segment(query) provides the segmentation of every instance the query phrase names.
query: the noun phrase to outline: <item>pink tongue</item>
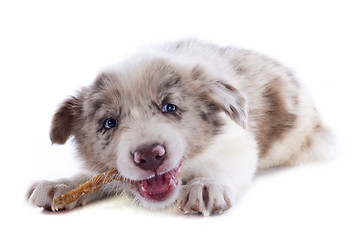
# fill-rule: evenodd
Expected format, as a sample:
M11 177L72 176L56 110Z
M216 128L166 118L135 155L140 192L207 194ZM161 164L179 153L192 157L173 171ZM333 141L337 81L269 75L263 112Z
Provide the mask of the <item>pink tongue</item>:
M153 177L149 179L136 182L140 195L146 199L153 201L163 201L169 197L173 193L176 188L178 181L176 177L176 175L179 171L179 167L177 168L172 170L164 174L160 175L156 175Z
M170 181L170 174L165 174L163 175L159 175L152 178L148 180L144 180L141 184L146 191L150 194L158 194L166 192L168 190Z

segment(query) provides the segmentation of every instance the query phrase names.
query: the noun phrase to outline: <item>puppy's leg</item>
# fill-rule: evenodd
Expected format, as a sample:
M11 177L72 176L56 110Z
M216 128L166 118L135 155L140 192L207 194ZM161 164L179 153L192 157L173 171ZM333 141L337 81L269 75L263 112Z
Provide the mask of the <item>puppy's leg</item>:
M76 188L83 183L90 179L90 176L86 174L82 174L74 177L70 179L61 179L57 181L42 181L35 184L30 188L27 194L28 200L34 205L51 211L68 210L78 206L82 206L90 202L104 197L110 194L115 192L120 186L111 183L96 191L91 193L85 194L75 201L67 205L58 205L54 203L54 199L61 195L66 193Z
M216 213L220 213L231 208L243 191L250 183L256 170L257 164L257 151L256 142L253 136L234 123L231 123L223 132L223 134L219 135L211 146L196 158L189 160L185 160L182 166L183 180L186 184L181 191L181 195L178 201L179 208L186 213L201 213L206 216Z

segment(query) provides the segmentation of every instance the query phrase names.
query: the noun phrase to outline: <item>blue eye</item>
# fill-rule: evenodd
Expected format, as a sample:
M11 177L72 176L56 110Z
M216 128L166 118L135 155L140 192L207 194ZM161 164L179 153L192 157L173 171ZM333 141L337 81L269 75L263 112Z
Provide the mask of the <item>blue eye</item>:
M117 121L116 120L112 118L108 118L104 123L104 128L109 129L110 129L116 126L117 125Z
M177 106L173 104L165 104L162 108L162 112L165 113L176 111Z

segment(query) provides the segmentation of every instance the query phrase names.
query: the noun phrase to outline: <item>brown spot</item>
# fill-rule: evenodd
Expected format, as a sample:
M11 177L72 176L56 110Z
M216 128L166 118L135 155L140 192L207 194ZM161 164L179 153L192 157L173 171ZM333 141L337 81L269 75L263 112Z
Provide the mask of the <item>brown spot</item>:
M202 194L203 202L206 208L208 208L209 196L208 188L205 186L204 185Z
M281 92L283 88L283 84L279 78L275 78L267 85L263 93L263 97L265 102L264 110L264 114L259 123L257 133L257 138L259 145L260 157L264 157L270 149L274 143L282 138L286 132L293 128L297 117L295 114L291 113L287 110L285 101L284 97Z
M209 122L209 120L208 116L205 112L201 111L200 110L199 115L203 121Z
M218 134L220 132L221 128L223 125L223 123L219 115L217 114L221 111L219 107L215 104L211 102L207 103L206 104L206 109L198 109L200 108L195 109L198 113L201 119L207 123L212 127L208 130L213 129L212 133L214 134Z

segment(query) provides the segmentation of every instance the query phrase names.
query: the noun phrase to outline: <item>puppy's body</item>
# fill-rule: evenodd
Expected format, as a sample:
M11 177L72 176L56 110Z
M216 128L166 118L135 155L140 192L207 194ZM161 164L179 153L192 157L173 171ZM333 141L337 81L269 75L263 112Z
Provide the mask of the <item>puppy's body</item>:
M79 175L70 181L44 182L34 185L29 192L29 198L36 205L54 210L60 208L70 208L99 198L106 194L122 191L131 192L143 205L153 208L165 207L178 200L179 207L186 213L200 212L206 215L229 209L252 179L257 169L286 165L292 165L323 158L329 142L329 132L323 125L318 114L293 74L286 68L273 60L250 51L230 47L222 48L207 43L191 40L144 49L142 53L126 61L110 67L103 72L92 85L81 90L78 95L66 100L54 116L51 133L52 142L63 144L72 134L86 167L90 170L103 171L112 168L117 168L126 181L117 185L108 186L102 191L83 196L79 201L69 206L54 206L53 198L80 184L87 177Z

